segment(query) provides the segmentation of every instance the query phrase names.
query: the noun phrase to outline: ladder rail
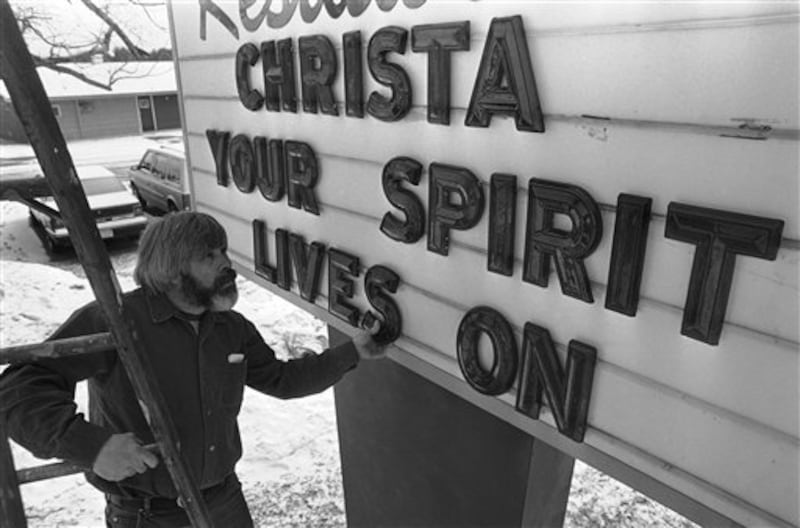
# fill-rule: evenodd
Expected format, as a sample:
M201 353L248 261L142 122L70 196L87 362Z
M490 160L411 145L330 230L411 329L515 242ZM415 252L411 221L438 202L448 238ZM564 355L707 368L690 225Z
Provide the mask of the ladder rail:
M133 326L133 322L122 303L122 292L92 215L65 141L51 107L50 103L19 29L8 0L0 0L0 71L16 112L26 132L70 233L76 253L85 271L98 302L103 309L117 345L117 350L139 399L143 400L149 409L149 423L160 449L162 458L170 474L193 526L200 528L211 528L210 516L202 495L178 449L175 428L160 390ZM8 481L8 488L3 487L0 502L6 503L7 488L12 495L17 475L1 475L4 484ZM11 526L24 526L11 512L9 516ZM9 444L6 438L0 443L0 449ZM1 432L5 437L5 423Z
M21 527L26 527L27 523L21 499L19 485L14 467L13 458L8 439L5 421L0 419L0 526L16 528Z

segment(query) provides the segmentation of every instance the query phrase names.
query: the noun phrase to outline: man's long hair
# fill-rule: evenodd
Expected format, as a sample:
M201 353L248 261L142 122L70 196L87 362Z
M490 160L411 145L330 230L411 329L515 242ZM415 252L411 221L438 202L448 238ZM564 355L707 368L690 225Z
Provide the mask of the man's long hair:
M223 227L212 216L202 213L185 211L169 214L160 219L152 219L140 238L137 263L134 272L134 279L136 283L158 293L164 293L176 285L181 275L188 272L189 261L203 257L210 251L220 248L227 248L227 237Z

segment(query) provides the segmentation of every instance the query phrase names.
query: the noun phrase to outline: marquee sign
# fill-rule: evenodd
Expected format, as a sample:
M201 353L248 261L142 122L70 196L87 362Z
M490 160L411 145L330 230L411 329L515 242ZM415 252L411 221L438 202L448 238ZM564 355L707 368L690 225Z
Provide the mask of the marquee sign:
M241 272L347 333L379 319L379 340L393 344L392 358L447 386L468 385L474 403L579 457L587 448L640 471L742 523L798 524L798 341L798 10L788 5L690 5L640 8L507 2L427 2L423 0L236 2L201 0L170 5L194 206L217 217L229 231L231 255Z

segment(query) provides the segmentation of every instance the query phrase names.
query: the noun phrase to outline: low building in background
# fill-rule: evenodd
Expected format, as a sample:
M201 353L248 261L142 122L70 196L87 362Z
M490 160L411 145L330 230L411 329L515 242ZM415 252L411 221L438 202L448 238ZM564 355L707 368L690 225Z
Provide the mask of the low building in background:
M55 115L67 140L142 134L162 130L181 128L174 69L172 61L150 61L145 62L82 64L69 66L104 84L115 78L110 91L87 83L74 76L58 72L42 67L38 68L38 72L51 101ZM27 143L27 137L15 113L4 84L0 84L0 138Z

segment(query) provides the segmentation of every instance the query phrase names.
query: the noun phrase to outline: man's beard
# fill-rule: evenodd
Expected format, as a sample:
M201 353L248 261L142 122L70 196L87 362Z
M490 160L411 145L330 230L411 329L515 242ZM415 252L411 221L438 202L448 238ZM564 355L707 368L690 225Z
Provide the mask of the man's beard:
M228 268L215 278L214 282L210 287L206 287L200 284L195 278L190 275L185 273L181 273L181 293L185 301L211 311L225 311L229 310L234 306L238 299L238 293L235 281L236 273L233 269Z

